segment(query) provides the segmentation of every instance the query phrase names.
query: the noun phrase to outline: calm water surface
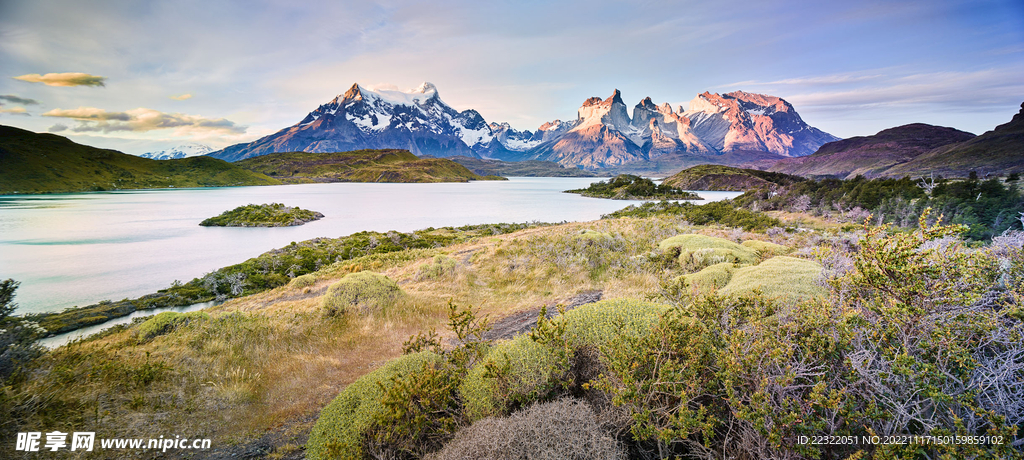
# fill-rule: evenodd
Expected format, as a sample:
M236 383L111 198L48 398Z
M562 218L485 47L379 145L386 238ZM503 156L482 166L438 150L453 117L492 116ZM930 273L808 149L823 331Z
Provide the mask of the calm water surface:
M567 189L582 188L600 178L513 178L508 181L430 184L347 183L108 192L23 196L0 196L0 279L12 278L21 282L16 298L20 313L51 311L109 300L137 297L169 286L175 280L187 281L224 266L238 263L269 250L314 237L338 237L365 230L406 232L431 227L490 223L540 221L544 222L589 221L628 205L632 202L588 198L560 192ZM245 204L278 202L324 213L325 218L298 227L258 228L199 227L199 221ZM708 201L737 196L739 192L698 192Z

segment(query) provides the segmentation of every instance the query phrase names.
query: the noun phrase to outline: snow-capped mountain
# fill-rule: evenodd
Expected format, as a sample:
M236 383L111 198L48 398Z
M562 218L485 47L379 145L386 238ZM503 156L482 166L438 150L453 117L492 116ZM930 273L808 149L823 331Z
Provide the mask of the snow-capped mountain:
M555 161L565 166L592 169L684 156L688 158L726 158L725 153L740 152L728 157L730 162L743 161L752 151L775 158L811 154L822 144L838 139L805 124L789 103L777 97L739 92L721 95L704 92L691 102L689 110L674 110L667 103L659 105L647 97L635 106L631 117L618 89L608 99L588 98L579 109L575 120L546 122L534 132L514 130L508 123L489 123L475 110L457 111L441 100L434 84L425 83L411 91L371 90L355 84L347 91L315 109L294 125L250 143L237 144L209 155L231 161L277 152L303 151L328 152L376 148L404 148L419 156L463 156L516 161L532 159Z
M488 124L476 110L457 111L441 100L436 87L430 83L424 83L415 89L407 92L388 90L370 90L355 83L349 90L311 112L297 124L248 144L238 144L213 153L211 156L231 161L277 152L299 151L316 152L344 151L371 148L405 148L417 155L487 157L506 154L507 150L523 151L529 148L532 134L515 131L506 124Z
M141 157L159 160L178 159L188 157L205 155L215 150L212 147L198 143L186 143L173 148L156 152L150 152L140 155Z

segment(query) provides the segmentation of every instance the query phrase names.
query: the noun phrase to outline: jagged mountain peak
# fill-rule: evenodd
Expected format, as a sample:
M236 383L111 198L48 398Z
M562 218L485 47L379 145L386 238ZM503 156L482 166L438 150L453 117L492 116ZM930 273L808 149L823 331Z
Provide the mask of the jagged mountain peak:
M630 118L625 104L622 100L620 91L615 89L612 95L603 100L597 97L588 98L578 110L578 124L572 129L576 130L585 129L597 125L604 125L623 132L630 131Z

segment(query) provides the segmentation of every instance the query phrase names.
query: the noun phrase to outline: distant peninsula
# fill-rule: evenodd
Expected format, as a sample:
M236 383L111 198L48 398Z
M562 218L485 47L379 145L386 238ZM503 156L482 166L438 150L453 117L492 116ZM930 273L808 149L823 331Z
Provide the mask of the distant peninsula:
M233 164L256 173L263 174L285 183L366 182L414 183L465 182L473 180L505 180L504 176L480 176L459 164L445 158L419 158L407 150L395 149L366 149L357 151L320 153L300 152L273 153L238 161Z
M650 179L628 174L620 174L614 178L604 181L593 183L586 189L569 190L565 193L575 193L589 197L622 200L699 200L704 199L694 193L663 184L658 186Z
M253 227L273 227L296 226L320 219L325 216L321 213L307 210L296 207L287 207L281 203L272 203L270 204L250 204L238 207L232 210L226 211L220 215L203 220L199 225L206 226Z
M787 174L751 169L744 169L722 165L704 164L685 169L665 179L661 185L686 190L730 191L748 191L756 188L776 186L787 186L805 180L804 178Z
M76 143L64 137L46 133L37 133L8 126L0 126L0 179L0 194L27 194L142 189L229 186L273 185L282 183L265 175L247 170L222 160L204 156L170 160L153 160L106 149L101 149Z

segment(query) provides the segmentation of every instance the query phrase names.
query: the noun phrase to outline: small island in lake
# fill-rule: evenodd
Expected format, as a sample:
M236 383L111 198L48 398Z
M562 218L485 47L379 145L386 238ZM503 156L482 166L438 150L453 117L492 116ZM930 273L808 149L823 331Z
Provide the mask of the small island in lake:
M656 184L650 179L628 174L620 174L614 178L604 181L593 183L586 189L569 190L564 193L576 193L590 197L623 200L701 200L702 198L694 193L670 186Z
M324 215L318 212L301 209L297 207L287 207L281 203L272 203L270 204L248 204L223 213L218 216L206 219L199 224L203 226L259 227L277 227L301 225L324 217Z

